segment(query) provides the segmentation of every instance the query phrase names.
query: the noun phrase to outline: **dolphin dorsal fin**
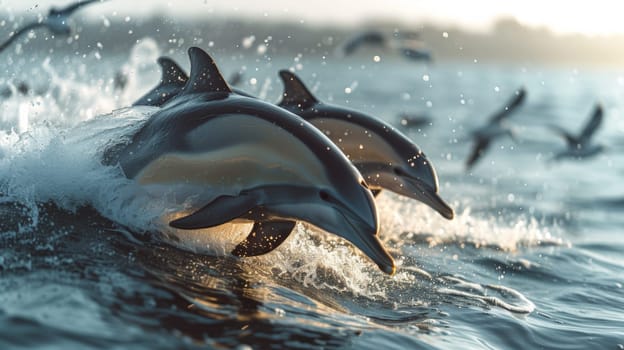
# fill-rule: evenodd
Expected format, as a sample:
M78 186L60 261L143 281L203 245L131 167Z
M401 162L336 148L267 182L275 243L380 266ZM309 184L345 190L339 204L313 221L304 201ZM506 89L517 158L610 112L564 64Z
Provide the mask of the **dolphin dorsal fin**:
M282 101L278 105L285 106L296 106L300 108L306 108L314 104L318 103L318 101L307 88L301 80L293 73L287 70L282 70L278 73L284 84L284 92L282 97Z
M176 62L171 59L163 56L159 57L157 61L160 66L162 71L161 84L179 84L183 85L187 82L189 78L180 66Z
M197 47L190 47L188 50L191 66L190 75L189 79L183 89L182 94L219 92L226 93L231 93L231 90L227 83L219 71L219 70L211 56L201 49Z

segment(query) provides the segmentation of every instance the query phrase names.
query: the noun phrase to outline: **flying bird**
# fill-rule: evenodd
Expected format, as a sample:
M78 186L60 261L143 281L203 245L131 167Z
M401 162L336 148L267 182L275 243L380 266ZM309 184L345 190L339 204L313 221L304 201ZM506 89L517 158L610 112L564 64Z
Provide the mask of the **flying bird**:
M433 55L424 46L423 41L418 38L418 33L410 32L396 32L390 35L378 30L368 30L355 35L345 41L342 45L338 47L338 53L345 57L353 54L363 46L374 47L383 50L392 50L396 51L404 57L412 60L421 61L431 61Z
M60 9L54 8L54 7L50 9L47 16L43 20L29 23L12 33L8 39L0 47L0 52L7 48L9 45L21 35L39 27L45 27L55 35L64 36L68 36L71 32L71 28L68 23L70 16L77 10L82 7L95 2L99 2L102 0L88 0L84 1L79 1Z
M432 125L432 119L428 115L422 114L416 114L402 113L399 115L400 123L401 127L409 129L410 128L423 128Z
M486 125L472 132L472 136L474 140L474 145L469 157L466 162L466 169L468 170L472 168L476 162L480 159L490 146L493 140L502 136L507 135L513 138L513 131L507 122L508 117L521 106L525 99L526 93L526 89L522 88L517 91L510 101L506 104L504 108L492 116Z
M579 159L592 157L603 151L604 147L603 145L592 143L592 137L601 125L603 120L603 107L598 103L594 108L589 120L578 135L574 135L559 126L553 125L549 125L550 129L564 138L567 143L567 149L560 152L554 156L554 160L559 160L565 158L572 158Z
M377 31L365 31L354 36L347 40L341 47L344 55L350 55L363 46L372 46L384 48L387 44L388 40L385 35L381 32Z

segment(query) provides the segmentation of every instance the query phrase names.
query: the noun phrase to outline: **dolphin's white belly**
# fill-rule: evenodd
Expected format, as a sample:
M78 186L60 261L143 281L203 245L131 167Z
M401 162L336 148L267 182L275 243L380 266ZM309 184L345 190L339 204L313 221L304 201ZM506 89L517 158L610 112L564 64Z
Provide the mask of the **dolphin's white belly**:
M243 189L266 185L320 185L329 183L319 160L301 141L283 129L261 118L243 115L227 115L209 121L185 135L189 148L188 152L166 152L146 165L135 177L140 184L145 186L178 187L181 193L197 191L215 194L237 194Z
M344 121L331 118L314 118L309 121L332 140L353 163L364 162L381 162L386 164L390 163L399 164L408 160L401 160L389 144L380 136L357 124L348 121Z

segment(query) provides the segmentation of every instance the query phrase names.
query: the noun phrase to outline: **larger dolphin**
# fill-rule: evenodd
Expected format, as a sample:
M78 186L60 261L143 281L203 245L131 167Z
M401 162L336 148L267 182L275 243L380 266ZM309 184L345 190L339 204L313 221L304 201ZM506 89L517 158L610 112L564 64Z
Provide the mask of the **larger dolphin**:
M163 105L162 109L152 115L140 131L134 135L129 145L120 151L117 157L126 175L147 187L161 187L174 188L179 195L193 194L201 199L203 206L188 216L170 222L171 226L182 229L194 229L216 226L239 218L253 220L256 224L252 233L232 253L239 255L257 255L272 250L288 236L296 220L301 220L347 239L374 261L382 271L391 274L395 271L394 261L383 247L377 236L379 225L373 197L362 177L337 147L316 128L290 112L266 102L232 93L211 57L199 48L191 47L189 51L191 66L190 78L180 94Z

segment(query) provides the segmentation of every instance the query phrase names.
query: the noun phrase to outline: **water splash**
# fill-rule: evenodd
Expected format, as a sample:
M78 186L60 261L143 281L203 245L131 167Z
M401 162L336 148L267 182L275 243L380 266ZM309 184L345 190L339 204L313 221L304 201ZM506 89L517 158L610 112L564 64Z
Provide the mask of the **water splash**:
M409 241L417 243L426 243L431 247L447 244L456 244L460 246L471 245L477 248L485 247L512 252L521 247L526 247L548 245L563 245L567 244L560 236L558 226L551 227L541 224L535 217L516 216L508 220L498 217L481 218L472 214L469 205L459 212L452 221L445 220L432 210L424 205L412 200L406 199L390 193L383 193L378 199L382 229L381 236L385 241Z

